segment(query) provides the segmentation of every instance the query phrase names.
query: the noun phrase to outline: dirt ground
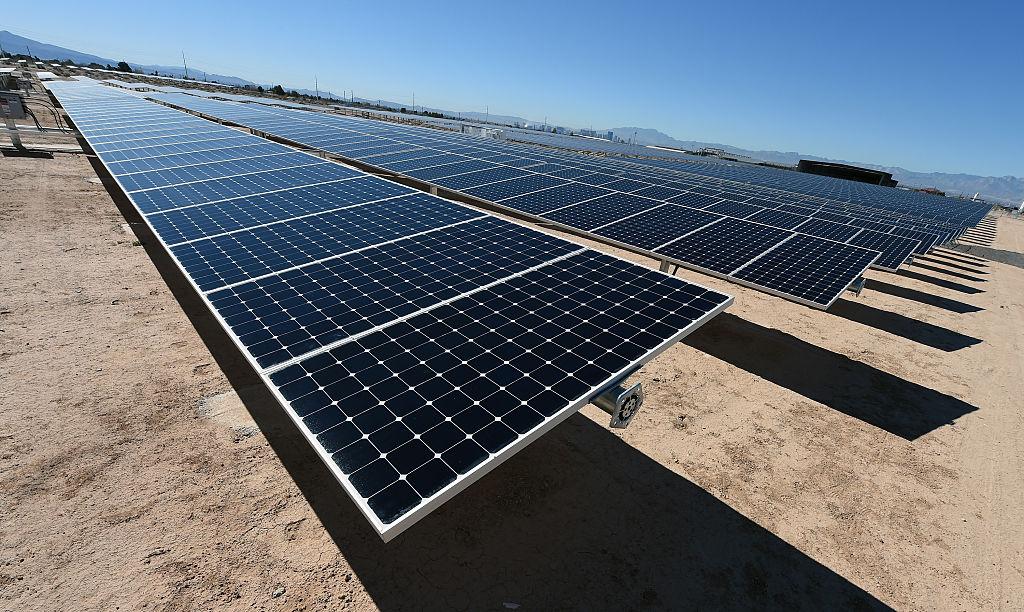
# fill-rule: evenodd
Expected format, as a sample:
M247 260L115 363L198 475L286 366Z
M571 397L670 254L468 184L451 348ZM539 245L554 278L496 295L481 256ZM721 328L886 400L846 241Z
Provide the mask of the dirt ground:
M830 312L820 312L684 270L679 275L736 295L735 306L640 371L649 401L628 431L609 431L605 414L589 406L387 545L380 541L151 240L140 247L84 156L0 161L0 610L385 609L817 609L894 607L903 610L1024 610L1024 455L1020 385L1024 368L1024 269L944 250L919 259L899 274L872 272L864 294L843 298ZM1022 251L1024 222L1003 217L990 244L995 248Z

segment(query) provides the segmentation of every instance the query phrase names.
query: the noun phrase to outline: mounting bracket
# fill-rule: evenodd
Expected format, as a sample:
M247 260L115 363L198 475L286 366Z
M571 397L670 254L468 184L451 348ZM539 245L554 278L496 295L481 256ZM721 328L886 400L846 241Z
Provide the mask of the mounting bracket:
M628 426L643 404L644 396L641 383L638 382L627 389L620 384L616 384L608 390L591 400L593 404L600 408L611 416L610 427L624 429Z

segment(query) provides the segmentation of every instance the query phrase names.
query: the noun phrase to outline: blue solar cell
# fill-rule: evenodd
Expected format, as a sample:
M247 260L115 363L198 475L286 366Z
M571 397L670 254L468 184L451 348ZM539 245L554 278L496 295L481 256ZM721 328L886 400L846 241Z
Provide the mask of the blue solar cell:
M595 234L626 244L636 246L648 250L652 250L681 236L722 218L721 216L695 209L669 204L654 209L595 230Z
M753 221L785 229L792 229L808 220L807 216L787 212L775 209L763 209L746 218L746 220Z
M360 172L332 163L323 162L304 166L201 181L143 191L134 192L131 198L144 214L245 196L254 194L315 184L360 176Z
M201 290L212 291L224 286L335 256L368 246L482 216L481 212L418 193L379 202L279 222L183 244L171 248L172 253Z
M271 376L292 408L333 454L334 461L352 480L382 523L389 525L418 504L451 486L460 475L487 461L546 422L589 400L606 379L629 367L631 359L656 348L710 312L726 305L730 298L589 250L458 300L289 367ZM539 332L545 325L562 331L546 336Z
M567 181L544 175L533 174L523 177L499 182L464 190L464 193L493 202L504 200L515 196L540 190L559 185L564 185Z
M717 222L685 236L656 250L660 254L721 274L730 274L739 267L791 235L793 232L726 217Z
M322 160L304 153L289 152L235 161L217 162L163 170L117 175L119 181L125 190L129 192L209 179L242 174L312 164Z
M585 230L590 230L659 205L657 201L621 193L613 193L593 200L559 209L542 215L547 219L573 227Z
M821 307L829 307L847 287L863 274L864 270L879 256L879 252L850 245L842 245L812 236L797 234L747 265L734 275L741 280L786 293ZM793 274L791 270L802 270L803 274ZM814 270L821 270L815 275Z
M794 229L798 232L841 242L845 242L855 236L861 229L854 226L836 223L813 217Z
M530 175L528 172L514 168L500 166L495 168L460 174L448 177L432 179L431 182L439 186L454 190L464 190L477 186Z
M532 214L538 214L612 193L605 189L584 184L573 182L508 198L493 201L499 201L502 205L513 209Z
M182 242L301 216L401 195L418 193L412 189L374 177L364 176L334 182L254 195L212 204L192 206L148 215L148 220L160 238L169 246Z
M268 367L323 346L379 326L580 249L577 245L490 217L308 265L273 276L218 291L210 296L212 304L224 315L224 319L261 366Z

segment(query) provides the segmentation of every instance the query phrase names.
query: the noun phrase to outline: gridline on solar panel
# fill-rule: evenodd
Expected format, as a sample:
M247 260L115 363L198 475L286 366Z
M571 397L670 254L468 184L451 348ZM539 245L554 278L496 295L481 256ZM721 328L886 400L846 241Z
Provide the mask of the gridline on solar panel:
M259 157L179 167L177 168L117 175L121 184L128 192L203 180L266 170L280 169L310 162L317 159L307 154L293 151L276 153Z
M311 163L303 159L304 165L284 169L247 173L234 176L193 182L154 189L133 192L132 199L144 214L225 200L255 194L357 177L363 173L335 164L322 161Z
M680 195L669 198L669 202L697 208L704 208L722 200L721 198L691 191Z
M554 259L579 251L581 247L488 216L444 231L421 235L316 263L264 279L224 289L210 296L214 306L227 312L225 320L261 366L269 368L314 349L363 332ZM274 325L262 325L265 320L274 321Z
M672 282L678 280L588 250L359 339L351 343L288 367L271 376L285 400L319 442L341 474L349 475L354 488L383 523L391 523L413 508L457 486L465 474L510 446L528 443L530 432L545 431L566 416L565 405L579 407L600 390L603 381L630 366L630 361L665 344L664 336L699 321L702 313L719 308L724 296L706 290L688 291Z
M114 161L107 163L111 170L119 175L124 174L157 170L223 161L254 157L279 153L288 152L288 148L281 145L265 142L261 143L256 142L233 147L210 150L179 153L122 161Z
M96 153L108 162L114 162L179 153L183 153L244 145L265 142L261 139L249 136L239 136L226 138L165 145L155 145L131 149L125 149Z
M626 245L633 245L651 251L664 244L722 218L722 216L700 210L669 204L664 205L593 230L593 233Z
M575 228L586 230L590 230L652 208L660 204L656 201L620 193L613 193L585 202L569 206L544 214L544 218Z
M464 190L465 194L493 202L505 200L515 195L532 192L551 187L565 184L564 180L540 174L534 174L525 177L503 181Z
M856 235L861 229L853 226L827 221L816 217L808 220L804 223L794 229L798 232L832 240L841 242L845 242Z
M576 183L569 183L547 188L504 199L494 200L509 208L532 214L538 214L605 195L614 193L602 188Z
M787 212L775 209L763 209L746 218L748 220L757 222L785 229L793 229L808 220L807 216Z
M358 249L474 218L481 218L481 213L462 207L454 207L445 201L417 193L369 204L277 222L251 229L241 229L234 232L171 247L171 251L202 291L212 291L225 286L343 254Z
M458 177L471 173L461 173L442 186L514 209L518 197L529 209L515 209L534 214L544 203L531 202L529 192L539 186L531 183L542 180L539 176L495 182L476 188L469 187ZM668 192L671 197L697 203L703 200L720 208L720 212L736 217L757 213L762 208L743 202L757 191L736 186L725 189L715 189L698 185L690 193ZM554 160L562 160L558 156L538 154L530 150L527 157L517 157L520 149L514 148L507 154L491 154L499 145L475 143L480 146L466 147L440 145L445 139L458 140L462 135L438 135L434 143L426 145L441 150L460 151L477 159L503 163L508 167L523 167L540 168ZM544 212L544 217L565 225L586 231L614 222L617 218L608 208L601 206L602 199L595 199L578 206L565 206ZM650 188L649 180L656 182L660 179L652 174L633 171L600 161L588 161L593 169L608 166L606 172L584 176L623 190L628 190L639 186L646 190ZM404 142L409 131L404 128L389 126L378 126L371 130L349 122L359 130ZM425 181L430 174L438 173L438 167L429 167L417 177L415 171L405 173ZM328 117L318 117L311 120L331 125L348 120ZM650 205L638 205L638 210L622 210L619 218L658 204L652 200ZM757 253L742 253L740 261L745 261ZM715 194L714 199L707 199L705 194ZM771 230L757 229L762 234ZM708 270L697 263L699 269ZM459 171L464 169L455 163ZM501 200L511 198L507 203ZM297 121L305 120L296 116ZM856 233L856 229L846 231ZM673 183L678 186L690 186Z
M850 244L880 251L882 254L876 262L876 266L889 271L894 271L914 254L920 243L918 240L911 239L865 229L848 241Z
M482 185L531 175L528 172L514 168L506 167L495 167L497 168L476 171L432 179L430 183L452 190L462 190Z
M876 251L849 245L838 245L834 242L808 235L796 234L747 264L741 269L732 274L737 278L776 291L782 291L806 301L827 308L840 296L850 282L846 279L859 277L880 255ZM829 270L830 274L814 274L815 269Z
M353 206L343 211L365 211L412 198L481 218L402 237L201 295L262 376L314 449L386 541L576 410L602 390L730 304L729 297L423 193ZM421 469L421 447L406 439L405 429L423 429L422 444L443 444L449 426L430 423L434 412L448 411L467 442L422 459L431 464ZM362 399L375 398L369 410L338 421L331 407L356 406L331 400L315 416L305 411L327 393L344 393L346 383ZM295 221L320 220L341 212L320 212L179 245L180 248L291 225ZM212 212L218 205L178 201L174 215L209 207L216 227L231 217ZM379 462L358 470L354 467L372 450L388 463ZM545 362L537 366L537 356L557 352L558 366ZM566 317L587 314L587 323L561 328L571 321ZM452 482L441 476L441 465L459 475ZM523 400L536 404L538 419L525 411ZM388 469L410 470L395 481ZM408 352L378 338L403 342ZM468 364L474 379L460 382ZM460 404L463 397L478 397L469 407ZM492 423L479 423L482 409ZM547 381L544 389L535 390L536 381ZM483 457L468 441L486 450ZM351 426L361 433L350 440ZM129 200L148 191L128 193Z
M409 188L374 177L364 176L334 182L293 188L283 191L264 193L202 206L193 206L152 214L148 218L158 235L169 245L245 228L382 199L419 192Z
M740 218L745 218L763 209L757 206L730 200L724 200L703 208L703 210L729 216Z
M792 232L727 217L721 219L713 224L686 235L675 241L658 248L656 252L720 274L728 275L743 264L790 236Z

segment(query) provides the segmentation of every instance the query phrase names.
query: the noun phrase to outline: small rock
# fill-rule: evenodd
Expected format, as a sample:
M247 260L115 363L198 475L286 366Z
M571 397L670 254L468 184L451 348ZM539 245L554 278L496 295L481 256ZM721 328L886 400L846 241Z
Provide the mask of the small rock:
M277 588L272 592L272 598L277 598L284 594L286 591L285 587L281 586Z
M516 609L520 608L520 604L519 604L512 602L503 602L503 607L507 609Z

